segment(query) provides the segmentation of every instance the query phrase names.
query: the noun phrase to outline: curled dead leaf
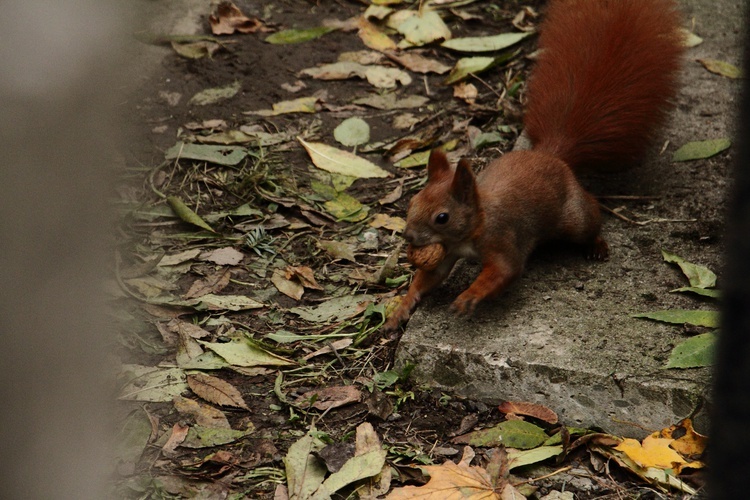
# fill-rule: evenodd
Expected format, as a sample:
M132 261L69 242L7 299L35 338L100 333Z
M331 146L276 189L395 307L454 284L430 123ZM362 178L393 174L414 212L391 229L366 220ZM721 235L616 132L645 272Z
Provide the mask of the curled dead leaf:
M209 17L209 21L213 35L228 35L237 32L246 34L260 31L265 32L269 30L260 19L254 17L250 18L244 15L237 6L230 1L225 0L219 3L214 11Z

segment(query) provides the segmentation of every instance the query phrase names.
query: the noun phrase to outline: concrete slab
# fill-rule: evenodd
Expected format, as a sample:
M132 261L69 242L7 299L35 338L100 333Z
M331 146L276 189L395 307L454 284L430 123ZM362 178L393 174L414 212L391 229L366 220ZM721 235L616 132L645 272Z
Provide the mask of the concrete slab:
M420 382L455 393L491 402L518 400L538 402L555 409L567 425L599 427L618 434L637 437L671 424L697 410L697 427L707 430L705 401L710 383L710 369L668 370L662 369L673 347L688 336L681 328L631 318L634 313L673 308L715 308L714 304L668 291L685 284L680 272L662 261L661 248L721 272L726 188L733 159L732 151L707 160L676 164L670 161L672 152L687 141L731 137L740 83L708 73L695 59L712 58L739 64L741 56L743 5L732 0L690 0L682 2L687 27L692 26L705 43L688 50L683 77L684 85L670 126L663 137L670 142L662 154L657 151L647 164L628 173L584 181L596 195L633 195L645 198L635 201L602 199L609 208L625 207L625 214L646 223L639 226L608 216L603 232L611 247L611 259L606 263L586 262L573 248L549 247L536 252L520 280L499 299L481 306L472 319L455 318L447 309L451 302L477 276L478 266L462 263L447 282L421 305L407 326L397 353L397 364L416 363L415 376Z

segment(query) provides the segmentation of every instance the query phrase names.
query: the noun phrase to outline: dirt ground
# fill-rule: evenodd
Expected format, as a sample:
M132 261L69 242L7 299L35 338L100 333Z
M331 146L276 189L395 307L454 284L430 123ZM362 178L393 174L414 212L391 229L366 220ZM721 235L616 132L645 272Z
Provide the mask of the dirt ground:
M178 429L195 424L197 413L184 410L185 401L121 401L120 413L125 428L139 415L147 418L149 433L145 450L120 462L117 493L128 498L273 498L284 478L284 458L290 446L315 425L336 453L343 453L359 424L370 421L388 452L388 461L398 473L393 486L420 480L411 466L457 458L463 449L451 439L472 429L492 426L505 418L497 408L418 387L390 372L395 340L379 336L380 311L372 308L323 324L305 319L291 309L319 305L336 296L367 294L375 307L404 289L409 271L403 254L389 281L371 279L402 242L397 230L368 225L375 213L404 218L408 199L424 182L422 170L393 167L400 150L383 146L357 152L392 174L386 179L358 179L345 192L370 209L367 219L332 214L327 208L334 180L314 167L296 138L336 145L332 131L345 119L356 115L370 124L370 144L389 144L409 136L399 147L410 151L458 140L458 153L470 156L479 168L490 157L511 147L519 133L523 83L535 44L533 36L512 48L521 51L497 68L470 80L479 92L472 104L453 96L453 87L442 84L446 75L410 72L413 81L394 90L397 97L427 96L427 104L411 109L381 109L353 104L354 99L386 93L360 78L326 81L299 75L304 69L335 62L342 52L366 50L355 29L338 29L312 41L293 45L273 45L263 39L279 29L319 27L329 20L344 21L362 14L365 5L351 1L256 0L236 3L246 16L261 18L269 31L221 37L222 46L211 58L189 59L172 53L121 107L132 127L124 151L125 172L117 188L116 204L122 216L118 238L118 358L126 366L161 367L187 366L204 344L231 343L244 333L266 351L293 361L293 366L220 367L206 372L236 387L245 406L216 405L233 430L254 429L247 437L218 446L164 447ZM570 452L564 461L518 472L518 483L564 468L564 472L533 482L535 499L555 490L570 492L577 498L663 498L666 494L614 466L601 467L601 459L584 446ZM277 143L259 147L256 138L240 144L252 152L246 160L232 167L200 161L165 159L165 152L179 142L210 141L209 134L242 128L287 136ZM521 23L533 26L539 2L477 2L445 13L454 37L515 31L512 22L525 6L533 8ZM217 295L252 297L265 306L237 311L189 302L200 279ZM319 287L309 286L298 300L281 293L271 279L291 266L310 268ZM275 103L305 96L317 97L316 112L264 116L248 113L271 109ZM355 388L357 396L341 406L317 406L311 391L328 387ZM166 197L177 197L212 226L214 234L176 218ZM191 104L191 97L204 90L234 84L241 86L235 96L206 105ZM421 54L451 67L459 55L430 45ZM495 132L495 142L476 152L466 146L478 131ZM320 241L345 242L355 259L327 250ZM239 260L225 261L209 253L226 247L240 253ZM187 343L183 334L187 323L205 331ZM180 398L208 405L189 389ZM490 460L485 450L477 449L479 463ZM394 119L410 122L410 128L395 128ZM161 259L183 255L167 267ZM207 18L202 19L205 34L211 34ZM700 477L692 476L692 484L700 487ZM248 204L243 212L226 213ZM292 340L279 341L281 331Z

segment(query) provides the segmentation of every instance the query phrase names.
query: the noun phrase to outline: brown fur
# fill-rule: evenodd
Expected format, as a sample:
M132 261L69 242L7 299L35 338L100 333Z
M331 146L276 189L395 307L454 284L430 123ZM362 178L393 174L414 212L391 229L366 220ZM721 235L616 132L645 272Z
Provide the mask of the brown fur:
M678 32L679 20L673 0L553 0L542 28L539 44L543 51L531 75L528 90L529 105L525 120L526 130L535 147L530 151L511 152L492 162L476 179L467 161L463 160L452 170L444 153L436 149L430 154L427 186L411 200L404 237L415 247L442 244L446 255L434 270L418 269L407 293L397 310L390 315L384 329L393 330L408 318L423 295L446 279L458 258L480 259L483 269L473 284L454 301L452 308L461 314L471 314L480 300L500 294L522 271L529 254L540 242L550 239L565 239L586 246L590 258L606 259L609 247L600 235L601 217L597 201L579 185L573 170L591 165L601 169L638 160L644 155L654 131L666 118L676 87L682 49Z

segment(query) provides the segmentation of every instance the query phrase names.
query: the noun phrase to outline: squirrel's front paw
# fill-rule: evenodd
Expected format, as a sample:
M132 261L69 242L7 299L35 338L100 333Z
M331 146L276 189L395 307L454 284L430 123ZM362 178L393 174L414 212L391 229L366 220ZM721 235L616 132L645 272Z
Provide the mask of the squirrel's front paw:
M475 296L468 291L464 291L452 304L450 309L455 313L461 316L472 316L477 305L481 299Z

